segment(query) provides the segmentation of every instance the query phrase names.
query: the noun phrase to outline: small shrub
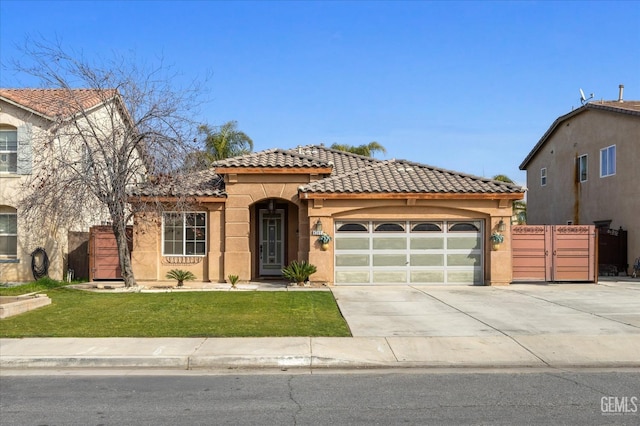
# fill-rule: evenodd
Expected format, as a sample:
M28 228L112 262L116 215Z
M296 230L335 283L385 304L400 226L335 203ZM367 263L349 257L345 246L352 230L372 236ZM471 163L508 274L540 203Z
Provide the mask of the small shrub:
M177 286L182 288L184 281L188 281L195 280L195 276L192 272L183 270L173 269L166 274L166 278L173 279L177 280Z
M309 280L310 275L314 274L317 270L316 266L310 264L305 261L300 262L296 261L292 261L288 266L282 269L283 276L291 281L299 284L303 284L305 282Z
M237 275L228 275L228 279L231 284L232 288L235 288L237 283L239 279L239 276Z

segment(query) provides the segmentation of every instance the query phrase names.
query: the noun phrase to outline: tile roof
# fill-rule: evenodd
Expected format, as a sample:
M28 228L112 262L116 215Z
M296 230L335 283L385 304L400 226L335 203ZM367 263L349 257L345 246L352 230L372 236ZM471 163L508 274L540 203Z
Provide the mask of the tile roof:
M519 166L520 170L525 170L528 164L542 147L560 124L568 119L588 110L599 110L612 112L640 117L640 101L598 101L588 102L579 108L557 118L528 154Z
M269 150L261 151L218 161L213 164L213 168L326 168L332 165L317 158L296 154L289 151L278 149L271 149Z
M12 89L0 88L0 98L4 99L29 109L48 118L51 118L59 116L66 117L73 115L83 109L89 109L99 105L116 95L117 91L113 89L100 90L88 89Z
M361 193L424 194L428 193L485 194L496 194L524 193L520 186L490 179L474 176L403 160L378 161L361 169L355 169L345 173L333 175L325 179L312 182L300 188L301 192L316 193L349 193L354 194Z
M404 160L379 160L341 151L332 150L321 145L311 145L288 150L272 149L226 159L214 163L219 168L307 168L311 169L332 167L331 175L298 187L301 193L334 194L486 194L520 194L524 192L523 188L517 185L456 172ZM222 176L216 173L217 168L213 168L188 175L179 183L174 179L168 179L157 184L137 188L131 195L148 196L175 196L179 194L190 196L226 196Z
M212 197L226 197L223 178L212 169L208 169L202 171L191 173L181 177L173 176L174 177L164 176L154 182L145 183L138 186L129 191L130 196L174 196L201 197L205 196Z

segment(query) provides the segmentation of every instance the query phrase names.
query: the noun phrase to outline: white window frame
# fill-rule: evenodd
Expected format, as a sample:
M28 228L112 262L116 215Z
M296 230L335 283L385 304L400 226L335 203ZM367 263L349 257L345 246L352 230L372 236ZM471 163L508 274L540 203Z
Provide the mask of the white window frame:
M17 172L18 143L17 140L17 129L2 127L4 128L0 128L0 134L4 134L13 133L15 136L15 149L10 149L8 143L4 143L5 138L0 138L0 141L4 141L0 146L0 162L10 164L10 158L12 155L15 156L15 168L9 168L9 166L7 170L0 170L0 173L5 174L16 174ZM6 140L8 141L8 137Z
M616 175L616 145L611 145L600 150L600 178Z
M578 178L579 182L586 182L588 179L588 156L589 155L585 154L578 157Z
M0 253L0 257L5 258L17 258L17 236L18 238L17 229L17 213L0 213L0 216L14 217L16 222L16 233L9 232L9 230L0 228L0 237L10 238L11 237L16 237L16 242L15 247L11 247L15 250L13 253L8 252L6 253Z
M546 186L547 184L547 168L545 167L546 168L541 168L540 173L540 182L541 186Z
M162 255L166 257L205 257L208 251L208 216L206 211L190 211L188 212L164 212L162 216ZM165 250L165 221L166 215L177 215L182 217L182 254L166 253ZM194 247L199 240L195 239L191 240L186 239L188 225L186 219L187 215L195 215L198 214L204 214L204 226L196 228L203 229L204 235L204 249L203 253L199 253L187 254L187 243L194 243Z

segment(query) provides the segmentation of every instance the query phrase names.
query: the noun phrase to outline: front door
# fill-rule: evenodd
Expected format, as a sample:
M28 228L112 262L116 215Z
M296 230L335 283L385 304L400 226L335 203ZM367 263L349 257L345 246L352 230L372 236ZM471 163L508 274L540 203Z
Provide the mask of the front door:
M281 270L284 266L284 210L277 209L272 213L265 209L259 210L259 274L262 276L282 276Z

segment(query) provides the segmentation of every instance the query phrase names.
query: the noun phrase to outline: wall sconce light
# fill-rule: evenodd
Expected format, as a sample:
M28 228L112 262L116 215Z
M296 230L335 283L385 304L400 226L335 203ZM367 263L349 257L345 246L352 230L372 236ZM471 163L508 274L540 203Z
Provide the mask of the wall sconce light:
M269 200L268 206L268 210L269 214L273 214L275 210L274 205L274 204L273 200Z
M506 229L506 225L502 218L501 218L497 226L498 233L499 232L504 232Z
M317 233L322 233L323 229L323 225L320 219L319 218L315 224L315 231L319 232Z

